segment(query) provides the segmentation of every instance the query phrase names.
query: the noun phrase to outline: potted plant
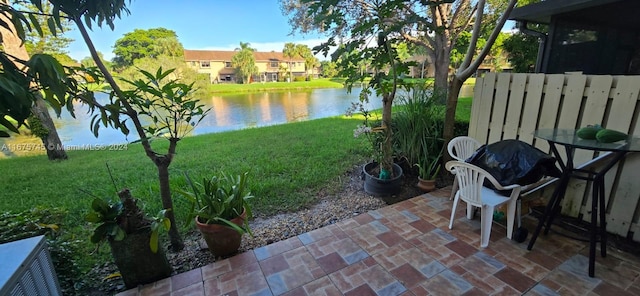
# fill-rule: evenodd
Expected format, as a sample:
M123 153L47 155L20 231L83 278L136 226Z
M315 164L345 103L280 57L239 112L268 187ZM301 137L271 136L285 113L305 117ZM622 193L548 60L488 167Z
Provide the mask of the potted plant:
M441 155L437 155L436 157L425 157L423 162L414 164L418 169L418 180L417 187L425 192L429 192L435 190L436 186L436 182L435 180L439 172L441 167L440 158Z
M419 162L414 165L418 168L418 182L417 187L426 192L434 191L436 185L435 180L441 168L441 161L443 150L443 140L435 135L428 135L420 139L420 148L421 154L419 157Z
M208 179L204 177L202 183L193 183L189 175L185 174L187 182L191 188L191 191L179 190L182 194L190 200L192 204L190 220L194 220L212 254L217 257L228 256L238 251L241 242L242 236L246 231L251 235L248 220L252 218L251 206L248 201L253 198L247 185L248 171L237 176L222 174Z
M331 56L340 69L339 76L346 77L345 84L349 92L354 85L362 86L359 98L362 103L368 102L370 97L375 96L382 101L381 120L375 122L375 125L365 126L368 131L374 132L379 140L374 148L375 153L380 156L376 161L366 164L363 168L365 182L364 186L365 192L376 195L393 195L401 189L402 170L394 161L394 155L392 122L393 102L400 87L405 84L404 77L409 71L409 67L415 63L403 58L403 38L399 32L395 21L390 21L395 17L382 5L371 5L369 13L357 25L345 27L341 16L337 16L330 5L318 5L315 9L326 10L318 13L316 20L329 27L340 28L333 30L330 39L313 49L327 53L332 46L336 46L336 40L342 40Z
M137 200L132 197L129 189L122 189L118 194L120 201L113 203L108 203L98 197L94 199L91 206L92 211L85 216L86 221L99 224L95 229L90 241L97 244L97 251L103 241L108 241L114 260L119 270L126 287L131 288L156 281L171 276L172 269L160 245L159 236L159 230L168 230L171 226L168 218L165 217L167 210L161 210L156 218L148 218L137 205Z

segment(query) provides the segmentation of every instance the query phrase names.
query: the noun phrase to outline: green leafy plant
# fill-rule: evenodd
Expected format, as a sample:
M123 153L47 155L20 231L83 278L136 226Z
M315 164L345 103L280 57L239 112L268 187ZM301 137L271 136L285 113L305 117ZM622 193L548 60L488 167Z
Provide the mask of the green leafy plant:
M409 163L413 163L418 169L419 176L423 179L434 179L439 172L441 165L441 160L444 149L444 142L442 138L442 119L444 115L444 101L447 95L427 86L416 85L407 90L406 94L401 97L401 105L395 115L393 136L394 138L394 146L399 156L406 159Z
M423 157L421 162L414 164L418 169L419 173L419 177L424 180L434 180L437 176L441 168L441 160L442 152L437 154L427 155Z
M365 138L371 149L370 151L375 162L381 163L382 159L384 156L381 149L384 139L384 130L380 125L380 116L376 113L366 109L362 102L354 102L347 110L345 116L352 117L357 115L363 118L363 122L354 129L353 134L355 138Z
M98 245L102 242L108 239L112 239L118 241L122 240L126 235L123 229L118 225L118 218L123 212L123 206L122 202L109 203L99 198L95 198L92 202L91 207L92 211L85 216L85 221L100 224L95 228L90 240L91 242Z
M235 176L228 174L221 173L221 176L213 176L209 179L203 178L202 183L196 183L192 181L188 173L185 173L186 180L192 191L179 189L177 190L192 203L191 211L189 217L190 221L197 217L199 223L212 224L219 224L232 228L241 233L246 233L252 234L247 220L252 218L252 212L249 200L253 198L247 184L249 172ZM247 217L241 227L231 221L229 221L241 215L245 210Z
M140 210L135 205L135 200L127 201L107 202L99 198L95 198L91 205L92 212L89 213L84 217L87 222L99 224L95 229L90 239L91 242L97 244L96 250L98 250L102 242L109 240L120 241L124 239L127 234L148 227L151 233L150 241L149 245L152 252L157 253L159 244L159 232L162 230L167 231L172 226L169 220L166 216L167 210L161 210L156 217L148 218L143 216ZM129 206L124 206L128 202L133 203L134 209Z

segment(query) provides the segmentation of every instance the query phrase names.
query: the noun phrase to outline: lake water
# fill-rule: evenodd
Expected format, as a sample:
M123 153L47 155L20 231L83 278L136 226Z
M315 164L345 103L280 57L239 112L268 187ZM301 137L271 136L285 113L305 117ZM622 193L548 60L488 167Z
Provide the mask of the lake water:
M248 93L232 95L214 95L200 101L212 110L195 129L193 135L210 133L287 123L334 116L343 115L353 102L357 102L360 89L354 88L350 94L344 89L319 89L286 91L263 93ZM62 117L53 119L64 146L101 145L131 142L138 139L133 128L129 129L133 132L126 138L120 131L101 127L98 139L94 136L89 127L92 116L86 112L87 108L77 103L76 108L76 119L72 118L67 112L63 111ZM368 109L381 108L381 99L371 97ZM464 87L461 96L472 96L472 87Z

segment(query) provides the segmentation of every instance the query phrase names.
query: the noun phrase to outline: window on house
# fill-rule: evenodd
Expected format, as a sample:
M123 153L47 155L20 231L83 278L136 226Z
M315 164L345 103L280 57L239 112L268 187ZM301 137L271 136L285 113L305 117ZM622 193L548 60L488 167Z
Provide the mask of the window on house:
M225 63L225 67L230 68L232 68L232 63L230 61L226 61Z
M277 61L274 61L270 62L270 67L274 68L278 68L279 67L279 63Z
M208 61L201 61L200 63L200 67L203 68L210 68L210 62Z

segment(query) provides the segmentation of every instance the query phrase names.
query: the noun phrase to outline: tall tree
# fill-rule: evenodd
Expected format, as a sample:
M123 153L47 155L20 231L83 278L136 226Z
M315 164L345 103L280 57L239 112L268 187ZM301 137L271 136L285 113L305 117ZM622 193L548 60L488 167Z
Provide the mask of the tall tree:
M97 102L92 92L85 92L78 96L94 113L92 129L96 136L101 125L113 127L128 135L127 122L131 122L140 139L141 146L147 156L157 168L161 199L163 208L168 209L167 216L172 225L176 226L169 181L169 167L175 155L178 141L195 127L208 112L192 95L192 85L183 84L167 78L174 70L165 71L159 68L155 73L143 72L145 79L125 82L134 85L131 90L123 90L101 60L91 39L88 34L87 27L108 25L113 30L114 20L124 13L129 13L124 0L67 1L49 0L54 6L52 27L57 28L61 14L65 14L78 29L100 73L92 72L91 69L82 69L97 78L101 75L111 87L110 101L105 104ZM72 107L69 100L65 100L65 95L77 91L78 83L74 79L77 75L60 71L63 67L54 59L48 59L46 55L33 57L27 62L28 72L21 72L5 62L7 56L2 51L0 58L5 71L0 72L0 102L5 103L5 95L12 90L17 98L8 104L28 102L32 99L22 93L28 93L28 85L24 85L21 73L37 83L47 95L47 99L60 101L60 105ZM15 24L18 35L23 41L25 25L29 29L36 28L41 25L19 12L14 10L0 2L0 10L7 12L11 17L11 22ZM172 250L181 250L184 245L177 227L170 227L169 234ZM160 153L150 146L150 138L165 136L169 142L166 153ZM5 108L6 105L0 104L0 115L8 114L17 117L18 122L24 121L24 107L18 110ZM146 117L151 124L143 126L141 116ZM41 0L29 0L32 4L41 3ZM9 82L14 84L10 90L6 88ZM0 120L0 124L7 126L6 121Z
M476 54L478 46L478 40L482 32L483 24L482 20L485 10L485 0L479 0L476 4L475 14L473 28L470 43L464 60L456 70L450 83L447 98L443 136L446 144L454 137L455 115L459 93L465 81L476 72L478 68L491 49L494 43L512 10L517 2L517 0L509 0L506 9L500 17L497 23L491 25L493 29L487 38L486 42L480 51Z
M406 48L401 45L403 41L402 37L398 32L396 23L389 20L395 17L395 11L389 7L387 2L381 1L373 1L358 14L365 17L354 20L350 19L345 9L350 7L342 5L349 1L315 1L308 6L310 15L314 15L318 26L323 26L329 28L330 35L329 40L316 48L326 55L332 46L338 47L332 55L332 59L338 63L341 76L346 77L345 84L350 91L354 83L363 83L363 88L360 94L360 101L366 101L374 93L382 98L382 119L379 125L371 129L381 133L381 138L376 153L380 166L380 179L389 179L392 175L393 169L392 116L392 105L398 89L401 85L401 77L406 74L413 63L405 62L402 57L406 57ZM358 64L361 60L370 60L372 73L368 71L362 72ZM338 45L336 39L342 41Z
M66 50L74 40L61 33L67 32L71 30L70 22L64 18L60 20L61 32L54 35L49 26L41 26L42 34L36 31L27 31L26 36L25 45L27 52L31 55L39 53L45 53L57 57L68 53ZM47 24L49 17L43 14L35 13L40 10L35 5L27 3L22 4L16 3L24 11L35 12L29 17L33 17L38 23ZM52 13L53 6L46 1L42 3L42 10L48 14Z
M84 67L96 67L96 64L91 56L85 56L80 62L80 64ZM108 68L111 68L111 62L105 60L104 57L103 53L98 51L97 54L98 56Z
M534 72L537 59L539 41L537 37L518 32L509 36L503 43L504 50L508 53L509 60L515 72L526 73L530 73Z
M34 100L31 106L31 112L32 116L28 119L30 129L34 135L40 138L46 151L49 160L60 160L68 158L47 107L47 103L44 101L40 92L33 91ZM0 26L0 32L2 39L3 51L11 56L11 60L17 68L25 67L24 62L30 59L30 58L22 39L17 36L16 28L7 15L3 13L0 17L0 20L6 23L8 27ZM8 0L3 0L4 4L8 5L10 4Z
M348 32L358 26L361 22L376 16L370 14L370 8L382 5L385 11L393 12L384 21L393 26L394 30L400 33L405 40L426 48L435 69L435 79L434 86L439 89L447 89L448 98L443 135L447 143L452 138L457 98L464 81L474 73L491 48L506 20L518 0L509 0L499 15L498 21L491 23L483 23L484 13L490 9L485 6L486 0L472 0L414 1L392 0L383 1L373 0L281 0L281 8L284 14L288 16L294 31L299 31L305 33L318 30L326 32L330 35L348 38ZM461 33L468 30L473 27L467 53L449 82L449 71L450 55ZM478 51L478 41L483 31L490 32L486 38L486 45ZM316 9L324 5L332 6L329 12ZM332 23L327 21L325 13L335 18Z
M249 43L240 42L240 47L236 48L236 52L232 58L232 66L236 69L238 74L241 75L244 84L249 84L250 82L251 76L258 73L258 69L255 63L255 59L254 55L255 49L251 48Z
M336 76L337 76L338 72L336 63L331 61L322 61L321 63L320 61L321 72L322 76L326 78L332 78Z
M284 57L288 58L289 77L289 81L291 82L293 81L292 66L292 59L295 58L299 56L298 50L299 48L293 43L288 42L284 44L283 55Z
M314 68L318 66L319 65L319 61L318 60L314 55L311 50L307 45L301 44L297 44L299 45L296 45L298 53L305 61L305 71L308 75L309 70L311 70L311 76L313 76L314 72Z
M133 65L135 60L145 57L155 57L161 54L172 56L181 56L183 53L183 48L175 32L165 28L153 28L148 30L136 29L132 32L127 33L121 38L116 40L113 51L115 55L114 60L115 66L121 69Z

